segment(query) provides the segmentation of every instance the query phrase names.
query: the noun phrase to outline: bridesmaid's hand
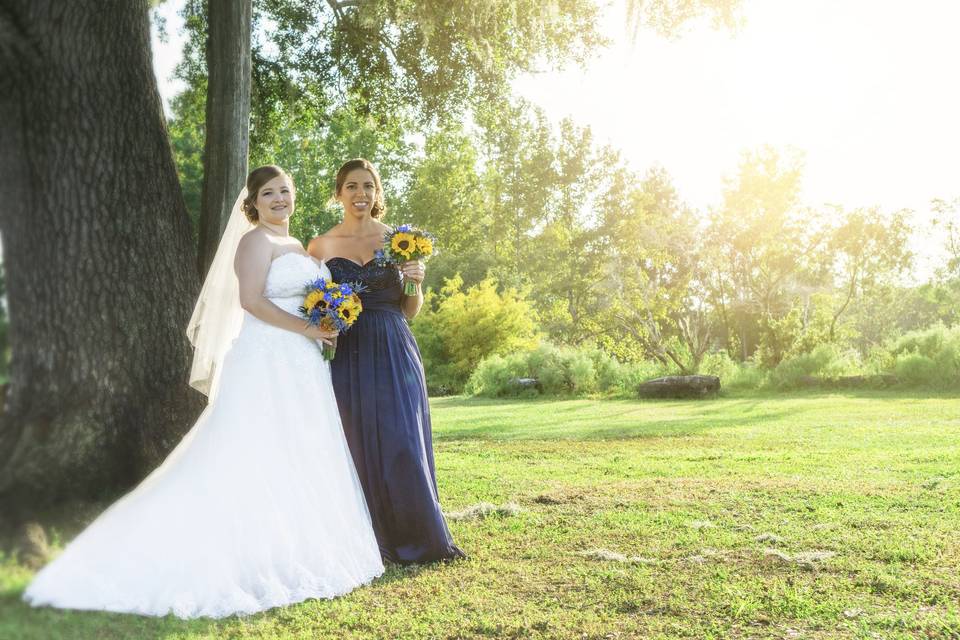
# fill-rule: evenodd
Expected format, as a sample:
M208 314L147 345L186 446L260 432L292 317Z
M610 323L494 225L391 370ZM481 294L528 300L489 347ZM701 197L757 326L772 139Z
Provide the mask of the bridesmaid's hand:
M425 265L423 261L409 261L402 264L401 271L405 279L415 282L419 285L424 280L425 274Z
M338 330L326 330L314 325L307 323L304 328L304 335L309 338L316 340L324 344L331 345L331 346L335 344L335 339L338 334Z

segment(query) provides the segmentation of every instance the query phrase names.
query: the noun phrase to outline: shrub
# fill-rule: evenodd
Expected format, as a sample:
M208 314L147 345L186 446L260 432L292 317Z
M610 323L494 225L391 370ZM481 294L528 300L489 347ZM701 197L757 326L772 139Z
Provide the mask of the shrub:
M951 388L960 384L960 326L947 327L939 324L923 330L909 332L893 341L885 362L893 371L901 384L908 386L928 386L938 388Z
M733 375L726 379L721 378L721 388L733 390L738 389L759 389L767 383L768 376L768 372L758 367L751 363L739 363Z
M508 356L493 355L483 360L477 367L466 384L465 391L468 395L491 397L499 397L511 395L536 395L537 391L533 389L521 390L511 383L514 379L528 377L527 369L526 354L512 354Z
M529 350L539 342L536 313L522 293L511 288L498 293L495 279L488 278L463 291L463 280L458 276L446 281L439 294L428 294L423 309L412 324L424 362L430 392L459 392L482 360L492 355L506 355L516 352Z
M705 354L699 368L699 373L706 375L713 375L720 378L723 385L729 380L736 376L741 365L737 363L730 357L726 351L717 351Z
M924 386L936 384L939 377L937 363L932 359L915 351L911 351L897 356L895 362L894 371L900 383L907 386Z
M835 345L826 344L817 346L811 353L801 354L784 360L771 371L769 381L772 386L778 388L791 388L801 386L803 379L811 377L820 377L827 378L836 377L838 368L838 350Z
M639 384L645 380L675 373L659 363L650 361L623 364L604 351L592 346L572 347L559 347L544 341L535 349L506 356L493 355L483 360L468 380L464 390L467 394L488 397L522 396L540 393L547 395L570 395L579 396L600 393L609 396L633 396ZM514 383L517 378L536 378L539 383L539 391L523 388Z

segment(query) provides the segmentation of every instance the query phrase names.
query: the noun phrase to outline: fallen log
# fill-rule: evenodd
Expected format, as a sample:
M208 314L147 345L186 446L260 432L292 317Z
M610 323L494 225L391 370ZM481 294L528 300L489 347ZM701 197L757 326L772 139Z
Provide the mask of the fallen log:
M690 375L686 376L670 376L659 378L641 383L638 387L638 395L643 398L701 398L718 395L721 386L719 377L710 375Z

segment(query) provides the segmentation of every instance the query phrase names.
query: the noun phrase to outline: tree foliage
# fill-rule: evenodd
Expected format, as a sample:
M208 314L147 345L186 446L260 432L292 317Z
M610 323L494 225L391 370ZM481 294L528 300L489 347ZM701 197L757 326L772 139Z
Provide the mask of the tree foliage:
M540 340L536 313L521 291L509 289L498 292L496 281L490 277L464 290L462 278L456 276L446 282L435 296L436 300L427 300L426 308L414 320L413 329L419 343L425 366L432 373L428 382L432 389L459 393L479 362L485 357L496 354L503 355L532 348Z

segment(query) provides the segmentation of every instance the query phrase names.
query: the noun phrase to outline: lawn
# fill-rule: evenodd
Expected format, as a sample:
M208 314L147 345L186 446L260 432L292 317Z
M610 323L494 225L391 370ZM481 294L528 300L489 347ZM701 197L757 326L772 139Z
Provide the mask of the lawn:
M730 397L700 402L595 401L488 401L452 397L432 401L440 493L456 540L471 559L447 565L389 569L385 577L336 601L313 601L247 618L190 621L28 608L18 599L31 574L8 557L0 563L0 638L522 638L877 638L960 637L960 398L875 394Z

